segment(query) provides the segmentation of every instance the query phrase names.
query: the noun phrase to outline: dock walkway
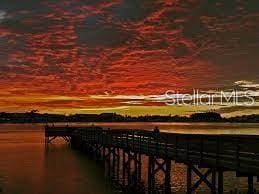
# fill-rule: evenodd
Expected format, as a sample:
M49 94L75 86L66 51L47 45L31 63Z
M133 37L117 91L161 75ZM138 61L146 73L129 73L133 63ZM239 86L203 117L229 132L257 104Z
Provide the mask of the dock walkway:
M248 178L248 194L254 193L253 184L253 178L259 176L259 136L239 135L208 135L168 133L156 131L131 129L133 130L123 129L103 129L99 127L54 127L46 126L45 129L46 138L48 139L47 144L51 140L48 138L60 136L69 141L74 148L81 149L89 149L104 160L110 163L113 161L119 161L122 156L123 175L125 179L134 177L134 183L141 181L141 172L137 172L141 169L141 155L145 155L149 157L148 172L148 190L151 194L155 185L155 177L158 171L163 171L165 178L165 193L171 193L171 161L187 164L187 193L192 193L198 188L201 183L205 183L210 189L212 193L223 193L223 173L226 171L235 171L238 176L244 176ZM194 185L192 179L193 174L199 175L199 179ZM208 168L206 173L200 172L198 168ZM123 184L129 184L129 180L125 182L128 182ZM211 180L207 180L210 175Z

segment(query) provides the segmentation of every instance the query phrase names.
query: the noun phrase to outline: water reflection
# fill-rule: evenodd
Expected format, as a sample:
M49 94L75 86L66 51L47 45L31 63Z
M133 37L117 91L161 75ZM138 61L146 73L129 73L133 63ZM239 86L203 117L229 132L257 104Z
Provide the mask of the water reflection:
M65 189L61 192L66 194L76 193L80 194L91 193L110 193L108 188L103 185L104 181L103 173L103 169L96 165L95 161L78 152L72 152L68 146L51 144L45 153L44 164L43 189L40 193L56 193L60 192L58 185L60 186L65 185ZM54 187L55 191L52 191Z
M19 131L16 127L13 131L1 129L0 138L0 165L0 185L3 194L54 194L59 193L66 194L70 194L74 193L81 194L91 193L96 194L112 193L111 188L104 185L105 179L104 181L103 171L95 163L95 161L91 160L81 153L71 150L68 145L57 142L49 147L47 151L45 150L43 134L43 131L39 130L34 131L26 130Z

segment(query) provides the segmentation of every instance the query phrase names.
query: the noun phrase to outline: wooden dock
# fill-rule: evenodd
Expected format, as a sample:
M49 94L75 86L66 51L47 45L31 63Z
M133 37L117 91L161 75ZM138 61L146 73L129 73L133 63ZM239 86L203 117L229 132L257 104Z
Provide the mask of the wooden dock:
M155 178L160 170L164 175L164 193L171 193L171 161L187 164L187 194L194 193L201 183L205 183L210 189L212 193L223 193L223 176L225 171L235 171L237 175L247 177L248 182L247 186L249 194L254 193L253 184L253 179L259 177L259 136L237 135L205 135L187 134L165 133L158 130L153 131L132 129L133 130L123 129L103 129L99 127L55 127L45 126L46 143L49 143L55 137L61 137L70 142L72 147L81 150L85 150L89 153L94 153L97 159L101 159L107 162L113 171L113 176L120 176L116 172L123 168L123 186L137 186L141 181L141 156L145 155L149 158L148 167L148 193L155 193ZM199 176L199 180L194 183L192 178L194 174ZM207 171L203 173L198 169L206 167Z

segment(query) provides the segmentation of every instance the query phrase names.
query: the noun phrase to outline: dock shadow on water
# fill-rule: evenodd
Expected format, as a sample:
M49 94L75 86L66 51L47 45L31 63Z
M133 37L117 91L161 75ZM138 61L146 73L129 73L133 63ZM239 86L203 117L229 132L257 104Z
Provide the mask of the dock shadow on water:
M106 184L106 180L103 174L102 166L94 160L81 152L74 151L67 145L58 145L52 144L45 148L45 159L44 164L45 172L45 185L43 191L40 192L43 194L56 193L60 193L60 189L62 194L74 194L72 193L83 194L89 193L98 194L103 194L105 193L110 194L114 193L110 185ZM57 187L56 192L53 191L53 187Z

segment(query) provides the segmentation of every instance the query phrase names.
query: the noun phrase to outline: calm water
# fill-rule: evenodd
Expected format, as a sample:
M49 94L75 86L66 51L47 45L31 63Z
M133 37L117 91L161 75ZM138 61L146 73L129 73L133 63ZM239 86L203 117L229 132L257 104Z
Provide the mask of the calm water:
M61 140L57 140L55 144L51 145L48 151L45 150L43 124L2 124L0 127L0 187L3 194L55 194L59 193L66 194L107 194L112 193L109 185L105 183L103 169L92 160L80 153L72 150ZM105 123L99 124L104 127L123 128L137 128L152 129L158 125L162 131L169 131L183 133L198 133L251 134L259 134L259 124L206 124L160 123ZM177 193L185 193L186 167L182 164L176 164L172 163L173 179L173 190ZM245 191L246 185L246 178L236 178L234 173L226 172L224 179L224 187L226 192L238 190L239 191ZM208 193L207 187L203 185L196 193ZM145 174L146 169L145 160L143 157L143 178L146 179ZM254 187L259 188L258 182Z

